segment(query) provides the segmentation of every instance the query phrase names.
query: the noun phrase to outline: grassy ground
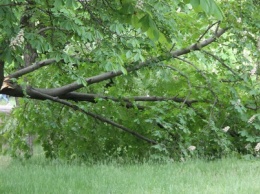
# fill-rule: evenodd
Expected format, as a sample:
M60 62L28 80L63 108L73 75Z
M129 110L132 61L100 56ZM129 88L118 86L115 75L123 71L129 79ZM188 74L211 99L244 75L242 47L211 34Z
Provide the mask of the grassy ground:
M155 164L124 165L108 164L103 164L90 166L82 165L70 165L55 161L50 162L38 157L23 163L9 158L5 156L0 156L0 193L5 194L9 193L12 194L65 194L69 193L76 194L144 194L197 194L215 194L234 194L253 194L260 193L260 161L249 161L234 159L226 159L213 162L197 161L192 161L183 163Z

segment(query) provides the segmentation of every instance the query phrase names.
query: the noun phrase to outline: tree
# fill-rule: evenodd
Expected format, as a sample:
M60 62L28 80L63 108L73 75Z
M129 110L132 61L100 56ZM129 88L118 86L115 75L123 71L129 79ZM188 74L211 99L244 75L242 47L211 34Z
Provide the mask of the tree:
M4 132L15 149L28 149L23 137L29 133L36 133L48 156L53 157L103 157L109 155L145 156L160 153L172 157L180 157L189 155L188 146L195 145L200 155L222 155L231 151L247 152L246 144L253 146L259 141L259 94L259 80L257 69L260 65L255 62L259 59L258 36L259 18L252 19L249 13L256 13L260 5L256 2L250 1L232 2L221 5L222 11L213 0L169 1L115 0L111 1L85 0L53 1L25 0L17 1L5 0L0 5L1 21L0 34L1 93L20 98L20 107L15 110L13 114L17 121L13 123L14 130ZM229 133L223 133L224 127L230 127ZM241 32L251 40L241 39ZM245 12L237 15L242 7L245 7ZM248 123L249 118L253 116L252 122ZM246 48L239 44L243 41ZM241 65L250 61L250 65ZM42 102L33 100L49 100Z

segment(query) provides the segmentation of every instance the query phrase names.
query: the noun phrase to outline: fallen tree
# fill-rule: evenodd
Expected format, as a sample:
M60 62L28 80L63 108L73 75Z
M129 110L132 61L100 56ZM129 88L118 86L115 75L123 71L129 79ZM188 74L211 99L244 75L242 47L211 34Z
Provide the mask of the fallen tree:
M170 1L152 4L139 1L108 2L103 0L97 7L96 1L71 1L51 2L25 1L21 3L9 2L0 4L0 8L4 14L0 28L0 76L1 94L23 98L14 116L22 122L23 127L16 123L14 133L23 135L15 136L23 143L22 137L27 134L38 134L40 141L50 156L60 156L61 152L67 157L74 154L84 157L85 151L75 151L74 147L84 147L96 152L90 145L95 143L102 153L114 153L118 149L128 151L132 145L135 155L140 147L159 151L171 156L180 156L188 152L183 148L195 143L206 156L214 151L219 154L225 153L228 146L231 150L245 144L246 140L237 141L234 137L238 137L248 125L247 120L259 110L259 93L256 88L251 88L250 84L256 85L258 77L254 78L248 71L252 66L244 69L235 67L234 53L230 59L226 56L236 49L243 51L240 46L223 48L223 44L232 45L235 38L227 38L235 35L229 26L218 21L205 26L206 16L200 18L194 27L192 18L202 14L186 8L199 6L206 13L222 21L223 17L221 10L213 1L208 5L174 3ZM218 130L235 122L244 117L240 124L241 130L230 130L230 136L224 136ZM120 129L124 133L112 132L105 134L99 130L110 126ZM50 101L60 104L60 114L56 119L55 114L56 105L49 105ZM76 122L77 113L70 113L69 108L80 113L86 121L79 120ZM44 125L30 121L41 119L45 119ZM124 136L125 132L138 139L138 143L133 139ZM231 118L236 111L241 114L229 121L226 119ZM42 112L49 112L50 115L40 114L37 107L41 107ZM65 126L66 121L74 120L69 126ZM95 139L92 133L105 138ZM167 13L177 12L169 15L174 19L167 19ZM20 113L25 111L24 106L29 111L25 115ZM241 84L246 88L246 92L240 89ZM74 138L78 138L77 142L70 144ZM49 100L42 103L33 100ZM253 134L245 134L245 140ZM85 125L90 129L80 130ZM243 95L254 91L254 95ZM44 132L41 128L51 128ZM73 132L66 128L76 128ZM65 114L63 105L68 108ZM258 137L251 141L257 143ZM186 19L188 24L180 22ZM218 141L224 138L224 144ZM101 124L96 127L96 120ZM252 111L246 113L246 108ZM141 141L148 142L146 146ZM99 129L94 133L93 128ZM88 117L94 119L89 122Z

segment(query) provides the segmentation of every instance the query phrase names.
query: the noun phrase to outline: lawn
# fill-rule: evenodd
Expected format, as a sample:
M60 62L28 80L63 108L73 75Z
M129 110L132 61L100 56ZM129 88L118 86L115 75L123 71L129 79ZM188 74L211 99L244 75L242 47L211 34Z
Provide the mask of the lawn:
M254 160L225 159L212 162L197 160L185 162L174 162L166 164L152 164L148 163L142 164L125 165L113 164L99 164L91 165L67 164L56 160L52 161L48 161L39 156L26 162L21 162L10 158L6 156L0 156L0 193L5 194L9 193L12 194L65 194L69 193L76 194L132 194L180 194L184 193L191 194L214 194L224 194L253 194L260 193L260 160Z

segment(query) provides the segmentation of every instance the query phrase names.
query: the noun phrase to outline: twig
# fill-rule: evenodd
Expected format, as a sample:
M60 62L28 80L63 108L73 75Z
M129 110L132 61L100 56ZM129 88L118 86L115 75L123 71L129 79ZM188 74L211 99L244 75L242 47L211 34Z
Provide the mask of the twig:
M179 57L174 57L176 58L186 63L187 63L196 69L199 74L200 72L200 74L206 81L207 82L209 91L211 92L214 97L216 97L217 96L214 91L213 91L209 81L207 77L202 71L203 70L201 70L194 65L194 64L189 61Z
M206 34L213 26L220 23L220 21L218 21L214 23L209 26L206 30L199 38L197 41L197 42L201 42L200 41ZM215 32L216 35L217 31L217 29ZM218 30L218 27L217 28Z
M184 104L188 104L186 105L191 106L192 103L196 101L191 102L193 101L188 101L188 98L191 94L191 87L192 89L190 81L187 75L186 75L181 71L176 68L173 67L168 65L162 65L165 67L178 72L180 75L186 78L189 88L189 92L183 101L183 105L180 107L182 108Z
M39 30L38 29L38 34L40 34L45 31L53 29L59 29L56 27L47 27L43 28Z
M218 61L219 61L222 66L223 66L231 72L242 80L242 78L235 72L227 65L224 63L223 59L222 59L215 55L207 51L203 50L201 50L201 51L217 60Z

